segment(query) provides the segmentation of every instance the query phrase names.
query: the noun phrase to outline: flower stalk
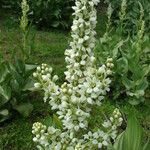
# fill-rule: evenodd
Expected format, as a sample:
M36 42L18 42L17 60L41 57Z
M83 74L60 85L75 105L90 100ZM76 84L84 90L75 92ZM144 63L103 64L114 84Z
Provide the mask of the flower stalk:
M22 31L23 36L22 39L23 46L22 53L23 60L25 60L28 54L27 49L27 44L28 36L27 38L28 34L28 28L29 22L28 18L29 6L27 2L27 0L22 0L21 6L22 10L22 16L20 20L20 27Z
M52 126L48 127L38 122L33 125L33 129L32 133L36 136L32 139L38 144L38 148L48 150L52 149L57 150L71 150L98 149L103 147L107 147L111 140L116 138L117 134L117 127L121 125L122 121L121 114L118 109L115 109L112 115L107 120L102 123L102 129L97 129L95 132L94 127L89 129L89 119L91 116L93 106L102 106L102 101L107 93L110 89L109 87L111 82L110 75L112 74L112 70L114 66L112 58L108 58L105 64L97 68L93 50L94 50L96 41L95 36L96 34L95 29L97 21L97 18L95 6L98 4L99 0L76 0L73 13L74 17L71 34L72 40L70 43L70 48L65 51L65 59L67 63L67 71L65 72L66 80L61 86L57 85L56 82L58 78L56 75L52 76L52 68L46 64L42 64L33 75L38 81L35 85L35 87L43 90L45 95L44 98L44 102L49 101L52 110L55 110L59 120L62 122L62 129L57 129Z

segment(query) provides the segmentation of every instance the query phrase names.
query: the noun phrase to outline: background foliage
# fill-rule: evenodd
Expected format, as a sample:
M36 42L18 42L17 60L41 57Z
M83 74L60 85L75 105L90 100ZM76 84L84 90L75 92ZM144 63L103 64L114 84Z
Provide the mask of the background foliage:
M144 19L146 23L146 30L149 31L150 31L150 4L149 0L127 0L127 6L128 4L127 11L127 18L126 23L127 23L126 27L126 31L130 32L134 30L136 30L137 18L138 18L140 14L139 13L140 9L139 8L139 2L141 3L144 9L145 17ZM118 24L119 18L119 14L121 2L120 0L104 0L105 3L111 3L114 10L113 14L113 18L112 20L114 24Z
M28 0L28 5L29 3L30 9L29 16L32 22L38 26L40 28L48 28L52 27L57 28L61 28L65 29L69 28L72 22L72 7L74 4L74 0L36 0ZM6 6L11 8L17 14L21 12L21 5L20 7L21 0L2 0L3 6Z
M102 62L103 58L104 60L108 57L112 57L114 61L114 67L115 65L111 95L110 93L110 98L114 100L118 100L123 102L124 100L128 101L131 105L137 105L141 103L142 102L143 103L146 97L146 89L148 88L149 84L148 80L150 72L150 67L148 61L150 59L149 55L150 51L149 46L149 39L148 35L144 33L145 25L144 27L143 9L142 5L139 4L140 10L140 17L136 18L136 29L138 30L135 30L133 35L131 34L124 34L124 31L126 31L126 24L129 24L131 20L127 20L127 23L123 22L125 21L120 19L118 21L118 25L117 29L113 26L112 25L111 20L113 13L113 12L110 6L108 8L108 19L106 27L106 32L103 36L99 41L97 46L96 53L99 62ZM127 14L123 11L120 12L124 12L123 13L121 18L127 18ZM125 4L123 9L127 6L128 9L128 2L127 5Z
M72 20L72 8L71 8L74 4L75 0L64 0L66 1L60 0L28 0L28 2L30 6L30 13L29 13L32 20L38 27L43 28L41 27L47 28L52 27L56 28L60 27L65 29L70 27ZM126 30L127 31L129 32L136 29L137 18L139 17L139 2L142 4L145 12L145 18L144 18L146 22L146 30L150 31L150 4L149 0L127 0L128 5L127 12L127 20L130 20L130 22L127 21ZM121 1L119 0L102 0L100 4L101 5L106 6L110 3L111 3L114 10L113 14L113 18L112 20L114 24L118 24L119 14ZM4 7L9 7L17 13L21 12L20 6L21 0L2 0L1 3L2 3Z

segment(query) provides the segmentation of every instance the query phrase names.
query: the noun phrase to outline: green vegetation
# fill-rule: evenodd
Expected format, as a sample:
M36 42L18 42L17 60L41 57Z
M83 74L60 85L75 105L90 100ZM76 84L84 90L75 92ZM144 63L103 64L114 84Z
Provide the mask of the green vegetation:
M125 3L123 3L121 7L119 24L117 30L112 26L111 22L111 18L113 13L113 9L111 8L111 4L108 8L108 18L106 31L102 38L100 38L96 51L96 55L100 63L104 62L107 57L112 57L114 61L114 74L112 87L111 96L110 98L116 101L117 100L122 100L122 98L127 101L132 105L137 105L142 102L144 102L146 94L145 93L149 86L148 80L150 73L150 67L148 61L150 59L148 50L150 46L149 41L149 33L145 34L145 21L143 20L144 16L144 11L142 6L139 2L140 11L140 15L139 20L136 26L137 29L134 35L131 34L127 35L124 34L126 23L125 24L126 14L126 8L129 6Z
M14 117L0 124L0 150L36 150L35 145L32 141L33 136L31 132L32 130L32 124L37 121L47 124L50 120L49 116L53 116L53 112L50 109L49 105L43 103L42 97L44 96L41 93L35 92L28 97L28 101L32 104L34 109L29 117L24 118L16 111L14 111ZM49 64L53 67L55 74L59 75L59 83L62 83L64 80L64 72L66 64L65 65L64 52L68 45L69 37L69 33L64 31L54 30L40 31L33 27L32 26L30 30L31 35L35 34L33 41L31 41L30 46L33 48L27 61L28 64L34 64L39 65L43 62ZM124 130L127 124L127 120L126 115L133 111L140 124L143 128L143 134L142 143L146 143L147 140L150 135L150 99L150 93L148 88L145 97L145 101L137 106L132 106L123 98L125 97L124 93L120 95L120 87L115 92L116 96L118 91L120 101L114 101L109 97L109 101L105 101L102 109L100 110L105 112L108 111L108 115L112 111L114 107L118 107L124 115L124 122L120 130ZM5 11L0 14L0 61L4 59L8 61L12 60L11 56L15 52L19 51L22 43L22 32L20 32L19 23L15 16ZM97 31L98 32L97 39L105 33L105 23L107 20L105 13L99 12ZM118 44L118 35L114 35L109 48L114 47L114 45ZM101 60L100 46L98 45L95 51L97 58ZM145 50L149 52L150 45L149 42L143 42ZM99 124L100 121L99 118L95 118L90 121ZM122 60L119 55L119 63L123 64L127 60ZM95 108L95 114L100 114L99 109ZM148 64L149 60L144 56L145 60L144 63ZM126 65L122 65L120 70L125 69ZM142 68L137 68L134 70L142 70L143 66ZM107 46L103 49L107 50ZM128 85L124 82L124 86ZM112 35L115 33L113 30ZM119 48L123 46L120 42L121 46ZM128 46L127 49L131 49ZM148 57L148 54L145 55ZM30 37L32 40L32 36ZM99 122L96 121L99 120Z
M39 93L35 93L29 97L29 101L33 104L34 109L31 114L30 117L26 118L22 118L17 112L13 112L15 113L14 117L9 120L5 122L0 124L0 150L24 150L29 149L33 150L36 149L34 144L32 141L32 124L37 121L41 120L44 122L48 119L47 116L49 116L51 113L49 105L43 103L42 97ZM63 73L65 69L64 52L67 47L68 41L68 33L55 30L53 31L36 31L35 44L34 50L31 54L29 60L28 58L28 63L36 64L40 64L43 62L47 62L47 63L52 65L56 74L57 74L61 77L59 82L62 82L64 78L64 74ZM18 46L21 42L21 33L19 28L19 24L18 24L12 20L12 16L9 14L2 14L0 23L0 31L1 57L4 56L5 60L10 60L11 55L15 49L15 51L19 51L19 46ZM32 29L33 33L36 29Z
M150 147L150 142L149 138L147 142L143 144L142 141L142 128L137 120L134 115L134 113L133 113L128 116L127 126L126 130L119 135L118 138L115 143L113 147L113 148L110 149L115 150L124 150L128 149L137 150L148 150Z
M73 0L64 0L66 1L58 0L38 0L34 1L32 0L28 0L28 3L30 7L30 11L28 12L30 19L34 25L35 24L38 28L48 28L52 27L54 28L69 29L72 23L72 8L71 8L74 4L75 1ZM1 5L12 10L16 15L21 14L21 9L20 5L22 0L2 0Z

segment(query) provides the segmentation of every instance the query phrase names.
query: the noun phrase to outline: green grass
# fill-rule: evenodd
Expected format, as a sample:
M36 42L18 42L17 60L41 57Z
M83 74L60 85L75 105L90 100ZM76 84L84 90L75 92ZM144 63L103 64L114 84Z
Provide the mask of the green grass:
M32 132L32 124L35 122L39 121L43 122L45 119L47 115L48 117L51 113L49 105L43 103L42 96L40 98L36 96L35 98L31 99L31 101L34 106L34 110L30 116L29 118L21 118L23 117L17 114L16 113L16 117L9 120L2 124L0 124L0 150L32 150L36 149L36 146L32 141L33 136L31 130ZM59 83L63 82L64 78L64 74L63 73L65 69L64 52L67 47L68 47L69 33L55 30L47 31L37 31L36 29L36 33L34 51L33 50L29 59L28 58L28 63L33 63L37 64L46 63L52 66L54 70L55 74L59 74ZM20 50L21 40L21 36L18 23L17 21L16 23L10 14L5 15L7 14L3 13L5 14L1 14L0 19L0 35L1 55L3 55L5 59L10 60L10 58L11 54L15 51L19 51ZM35 32L35 29L32 31L31 32Z
M20 115L16 114L16 116L10 120L0 125L0 150L36 150L35 145L32 141L32 124L37 121L47 122L47 116L51 115L51 113L49 105L43 103L42 97L36 96L30 100L34 105L34 110L29 118L22 118ZM65 69L64 52L67 47L68 49L69 33L55 30L45 31L36 31L36 35L34 48L28 61L28 63L37 63L35 64L47 63L53 67L55 73L60 77L59 81L60 83L64 81L64 75L63 73ZM8 61L10 56L13 51L19 51L19 45L21 44L20 37L21 37L19 28L18 27L18 22L14 20L14 16L5 13L1 13L0 20L0 28L1 32L0 38L1 52L5 57ZM149 135L150 137L150 108L148 107L150 103L148 101L148 104L139 106L134 108L129 105L125 103L121 105L117 105L126 115L129 112L135 111L136 116L140 119L141 123L144 128L145 135L144 138L145 138ZM98 24L97 29L98 33L98 37L102 35L105 31L105 23L104 23L106 19L105 15L99 15L98 20ZM105 102L103 106L103 110L110 113L115 106L114 102ZM94 110L98 113L99 113L99 110Z

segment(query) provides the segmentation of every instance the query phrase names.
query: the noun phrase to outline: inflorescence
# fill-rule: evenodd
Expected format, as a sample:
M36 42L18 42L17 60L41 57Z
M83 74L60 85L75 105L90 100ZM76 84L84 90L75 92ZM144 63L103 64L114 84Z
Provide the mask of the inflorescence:
M94 29L95 29L97 21L95 6L98 4L99 0L76 0L75 5L73 8L75 12L73 13L74 17L71 36L72 40L70 43L70 48L65 51L65 59L67 63L67 71L65 72L66 80L61 86L57 85L56 82L58 80L58 76L56 75L53 76L53 69L46 64L42 64L33 75L37 79L38 83L35 83L35 87L44 91L44 101L50 103L51 109L56 111L58 117L62 123L63 126L62 129L57 129L52 126L48 127L40 123L34 123L32 132L35 136L33 140L38 143L38 148L48 150L72 150L97 149L108 146L111 139L115 139L117 135L117 127L121 125L123 118L122 120L121 114L118 109L115 109L111 117L105 120L102 124L102 126L106 130L99 129L96 131L90 128L89 127L88 120L91 115L92 110L93 106L102 106L102 101L107 93L107 92L111 91L109 87L111 82L110 75L112 74L112 70L114 66L112 58L108 58L105 65L100 66L97 70L96 61L93 50L95 46L96 39L95 38L96 33Z

